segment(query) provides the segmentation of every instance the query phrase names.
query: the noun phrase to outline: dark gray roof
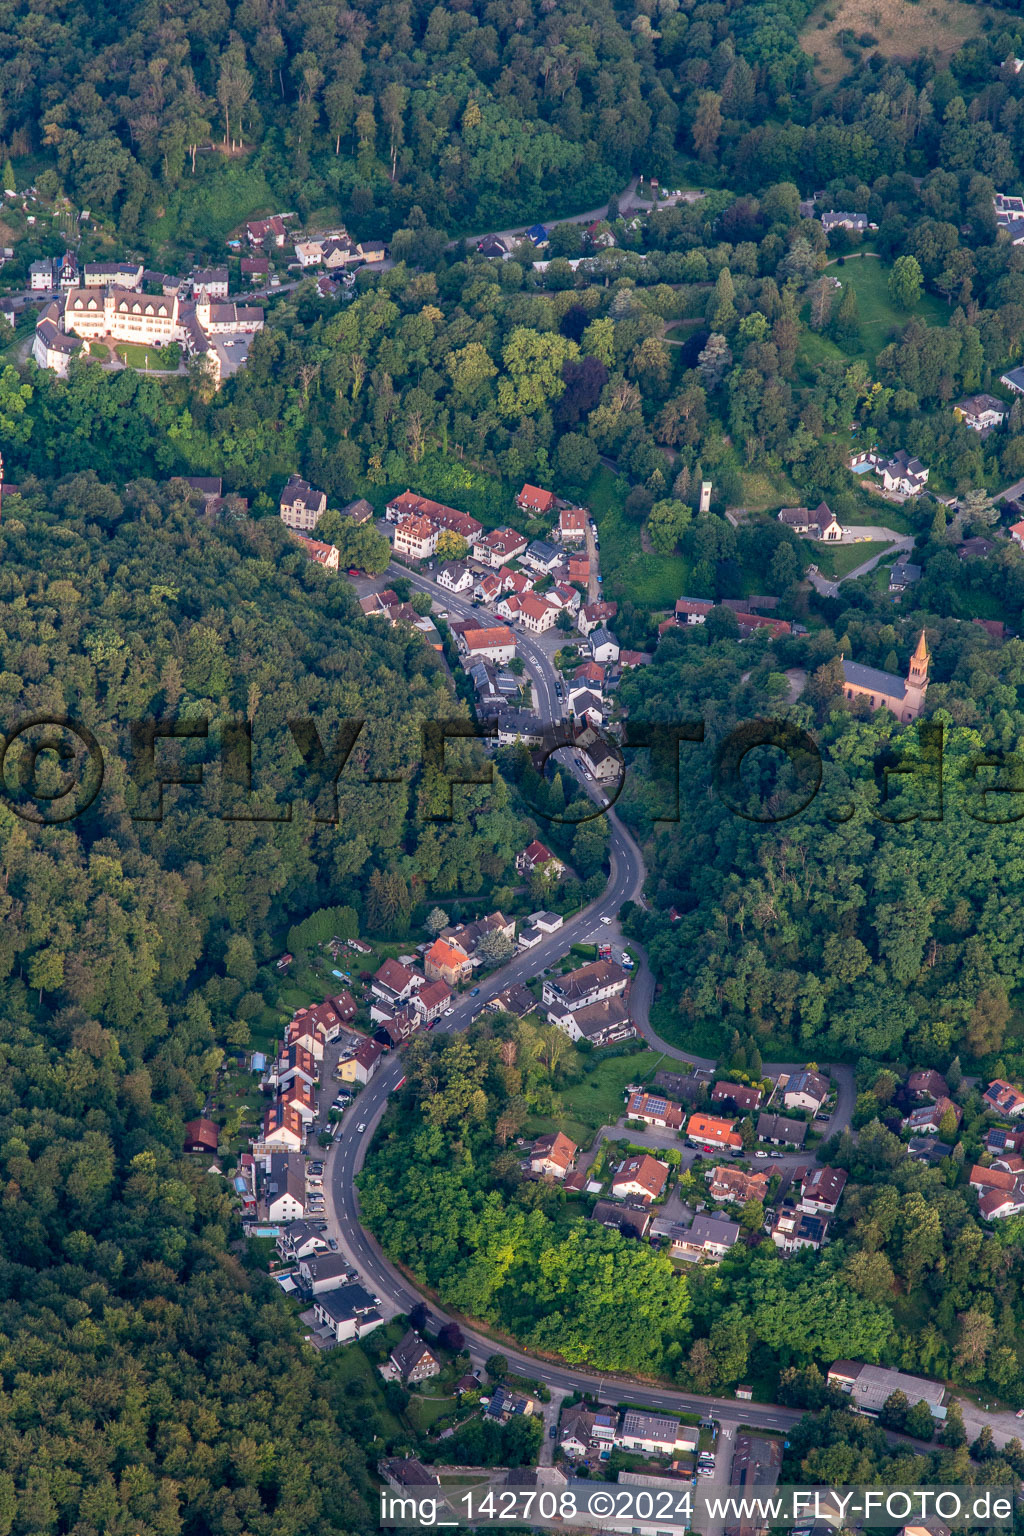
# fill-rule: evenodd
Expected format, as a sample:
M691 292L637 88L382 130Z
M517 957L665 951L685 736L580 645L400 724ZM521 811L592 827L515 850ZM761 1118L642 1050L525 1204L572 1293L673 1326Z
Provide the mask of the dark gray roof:
M915 583L921 579L922 567L914 563L899 561L893 566L890 576L890 587L897 585L907 585Z
M688 1234L689 1241L696 1243L704 1243L709 1241L732 1247L739 1238L740 1228L739 1224L718 1216L698 1214L694 1218Z
M906 694L906 680L884 671L848 661L843 659L844 681L876 693L902 701Z
M376 1305L376 1299L359 1283L350 1283L325 1292L316 1297L316 1302L333 1321L340 1322L348 1321L373 1310Z

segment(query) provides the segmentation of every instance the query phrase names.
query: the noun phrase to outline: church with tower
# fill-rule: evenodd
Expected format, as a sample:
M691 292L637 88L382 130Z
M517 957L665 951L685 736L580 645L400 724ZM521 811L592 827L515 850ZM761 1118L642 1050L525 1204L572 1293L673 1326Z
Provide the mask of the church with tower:
M888 708L898 720L905 723L916 719L922 711L927 688L930 657L924 629L922 631L917 646L911 658L906 678L842 659L844 696L850 700L866 700L871 709Z

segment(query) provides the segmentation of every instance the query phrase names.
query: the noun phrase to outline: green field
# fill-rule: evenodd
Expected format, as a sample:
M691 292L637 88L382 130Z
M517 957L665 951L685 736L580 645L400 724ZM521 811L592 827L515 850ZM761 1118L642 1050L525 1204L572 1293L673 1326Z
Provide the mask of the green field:
M887 289L890 267L877 258L847 258L844 266L830 267L830 274L836 276L844 286L852 285L857 297L861 342L859 349L849 354L851 358L859 357L873 366L879 352L892 338L892 333L903 330L912 317L938 327L948 324L951 311L941 300L926 293L911 311L900 310L891 303ZM835 355L843 355L830 341L815 335L813 341L832 349ZM841 294L837 292L833 301L833 314L841 301Z
M602 466L595 474L587 488L586 501L597 523L600 537L600 564L605 598L618 601L627 600L640 607L655 610L672 608L677 597L687 592L690 566L682 556L664 556L644 552L641 547L641 529L626 518L612 471Z
M868 541L863 543L827 546L815 544L813 552L813 563L817 564L822 575L833 580L840 579L865 561L891 547L886 541Z

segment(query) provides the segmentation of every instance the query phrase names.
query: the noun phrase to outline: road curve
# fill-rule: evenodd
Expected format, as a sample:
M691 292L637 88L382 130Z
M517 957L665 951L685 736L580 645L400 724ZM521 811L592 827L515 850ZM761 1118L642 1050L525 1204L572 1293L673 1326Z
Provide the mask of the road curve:
M402 1055L392 1052L358 1098L342 1132L327 1153L328 1233L336 1238L370 1290L398 1312L406 1312L423 1298L386 1256L362 1223L355 1181L391 1093L405 1076ZM624 902L641 898L646 871L640 849L613 810L608 812L610 873L604 892L551 936L480 983L476 997L462 996L434 1031L464 1031L483 1005L509 984L525 982L562 957L572 943L598 940L606 917L615 920ZM664 1386L637 1383L628 1377L599 1374L580 1366L547 1361L471 1329L459 1321L471 1354L480 1363L498 1349L516 1370L558 1391L588 1391L653 1407L705 1413L712 1410L720 1421L778 1430L798 1422L802 1413L776 1405L758 1405L680 1392ZM640 1035L649 1045L676 1059L713 1069L714 1059L697 1057L660 1039L648 1021L655 987L646 958L642 956L630 995ZM547 724L562 718L552 665L544 651L528 635L519 635L516 643L535 688L540 718ZM839 1083L839 1103L829 1131L849 1125L855 1097L852 1068L831 1067ZM413 587L442 599L434 582L405 568L391 567L390 574L403 576ZM473 606L445 592L444 608L460 617L473 617ZM436 1322L442 1322L446 1315L436 1305L430 1307ZM583 786L595 800L600 792L589 782Z

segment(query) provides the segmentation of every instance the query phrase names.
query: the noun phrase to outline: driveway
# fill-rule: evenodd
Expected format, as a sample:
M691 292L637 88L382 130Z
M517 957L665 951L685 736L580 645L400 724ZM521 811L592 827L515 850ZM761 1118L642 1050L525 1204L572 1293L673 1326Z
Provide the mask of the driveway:
M908 554L914 550L915 542L913 537L899 534L884 526L867 525L847 529L842 540L829 542L849 545L865 539L875 542L887 541L889 547L875 553L845 575L834 581L824 577L818 572L808 573L808 579L821 596L838 597L838 589L843 582L852 581L870 572L884 559L888 558L893 552Z

